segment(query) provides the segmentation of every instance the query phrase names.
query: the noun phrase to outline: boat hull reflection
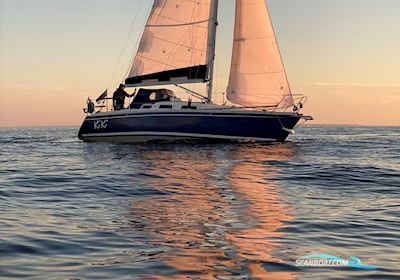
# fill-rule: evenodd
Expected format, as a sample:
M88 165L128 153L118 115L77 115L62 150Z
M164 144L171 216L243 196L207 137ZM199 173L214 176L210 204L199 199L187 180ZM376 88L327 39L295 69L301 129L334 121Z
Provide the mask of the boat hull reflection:
M284 233L279 231L286 222L293 219L291 212L280 192L280 186L272 180L280 172L279 168L268 163L280 160L288 160L293 154L291 143L280 145L262 145L258 144L220 145L220 149L205 150L195 146L187 145L179 146L179 153L176 146L171 145L166 148L153 150L145 148L141 160L146 168L146 179L143 185L150 186L164 195L153 195L134 200L130 203L129 214L126 218L133 231L140 231L148 238L142 242L162 249L153 254L150 258L159 261L168 268L168 274L156 272L143 276L156 279L197 277L202 278L229 277L273 277L270 279L295 279L296 272L270 272L264 265L271 262L277 263L282 262L275 253L284 248L283 242Z

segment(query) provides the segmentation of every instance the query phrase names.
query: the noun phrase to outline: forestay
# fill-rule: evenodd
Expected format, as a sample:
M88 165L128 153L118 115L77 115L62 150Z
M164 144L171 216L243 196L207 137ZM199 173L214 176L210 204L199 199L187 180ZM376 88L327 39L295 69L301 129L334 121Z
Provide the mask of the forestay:
M267 6L264 0L236 0L236 11L234 37L232 60L227 96L231 102L245 106L289 106L293 105L293 100L288 83L269 14Z
M207 52L208 30L210 14L210 4L211 0L155 0L142 36L138 51L126 82L127 85L136 86L152 85L174 83L205 82L207 74Z

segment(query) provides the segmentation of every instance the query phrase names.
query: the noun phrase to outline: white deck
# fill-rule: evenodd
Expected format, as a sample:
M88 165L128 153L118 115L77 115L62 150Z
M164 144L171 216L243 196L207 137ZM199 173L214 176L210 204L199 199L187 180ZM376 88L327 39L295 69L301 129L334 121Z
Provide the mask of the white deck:
M158 114L164 112L168 114L179 113L186 112L190 114L191 112L196 113L224 113L222 112L230 113L262 115L292 115L294 116L299 115L295 112L281 112L270 110L262 110L262 108L243 108L239 107L218 105L213 103L199 102L191 102L189 107L189 103L186 101L164 101L151 104L153 103L146 103L142 105L140 109L133 109L129 108L120 110L107 111L103 112L100 111L93 114L90 116L97 117L111 117L115 115L126 115L138 113L156 113Z

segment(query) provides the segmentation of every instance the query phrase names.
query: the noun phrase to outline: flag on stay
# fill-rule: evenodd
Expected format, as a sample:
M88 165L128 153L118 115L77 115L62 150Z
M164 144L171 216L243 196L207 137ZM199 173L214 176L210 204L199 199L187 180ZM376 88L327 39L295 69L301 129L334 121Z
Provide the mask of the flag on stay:
M108 94L107 90L103 92L96 100L97 104L98 103L107 97L107 92Z

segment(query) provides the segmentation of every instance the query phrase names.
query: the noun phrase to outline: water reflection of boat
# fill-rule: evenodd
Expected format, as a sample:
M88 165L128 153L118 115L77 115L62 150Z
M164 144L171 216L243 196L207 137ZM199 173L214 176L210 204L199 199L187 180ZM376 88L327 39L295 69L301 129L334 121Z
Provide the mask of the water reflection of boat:
M204 276L212 276L220 271L214 266L218 263L224 267L234 267L234 261L227 257L223 249L226 244L220 225L223 224L223 214L219 211L229 206L222 198L220 187L214 185L214 171L218 162L211 160L212 156L210 151L203 150L199 151L185 146L179 157L172 154L172 151L155 151L142 155L147 167L147 178L144 184L162 192L170 194L162 196L153 196L141 201L134 201L130 210L130 219L138 219L149 238L148 243L169 248L163 253L158 254L155 258L164 262L176 272L175 278L183 274L187 275L200 273ZM152 275L152 277L162 278L162 275Z
M290 159L293 155L293 151L288 145L276 146L271 147L268 151L271 153L266 154L262 146L255 147L250 153L246 150L241 150L235 151L234 157L243 159L240 163L233 166L227 178L231 184L233 191L239 193L239 200L247 202L243 208L243 215L246 219L243 227L231 229L226 235L226 239L237 248L238 256L242 259L248 260L246 267L252 277L257 277L272 279L295 279L295 274L291 272L272 272L267 270L264 265L265 262L281 262L280 259L274 256L274 251L282 247L281 240L284 236L284 233L278 230L284 226L284 222L289 221L293 219L289 208L280 194L280 186L273 178L279 175L280 169L265 162Z
M164 194L144 197L143 199L132 201L128 218L136 231L141 230L148 238L146 243L152 246L156 245L163 249L153 255L152 259L162 262L169 267L168 278L173 274L173 278L193 276L204 278L212 278L216 276L229 276L238 275L256 277L268 275L285 279L293 279L294 273L283 272L271 274L263 266L263 262L280 262L272 253L282 246L280 241L284 233L277 231L282 227L284 222L292 219L287 206L279 193L279 186L271 179L279 173L279 168L272 166L269 161L290 159L293 152L289 144L272 146L246 145L211 146L200 151L188 145L180 148L179 157L174 149L143 152L142 159L147 166L144 184ZM161 272L148 277L161 279L167 276Z

